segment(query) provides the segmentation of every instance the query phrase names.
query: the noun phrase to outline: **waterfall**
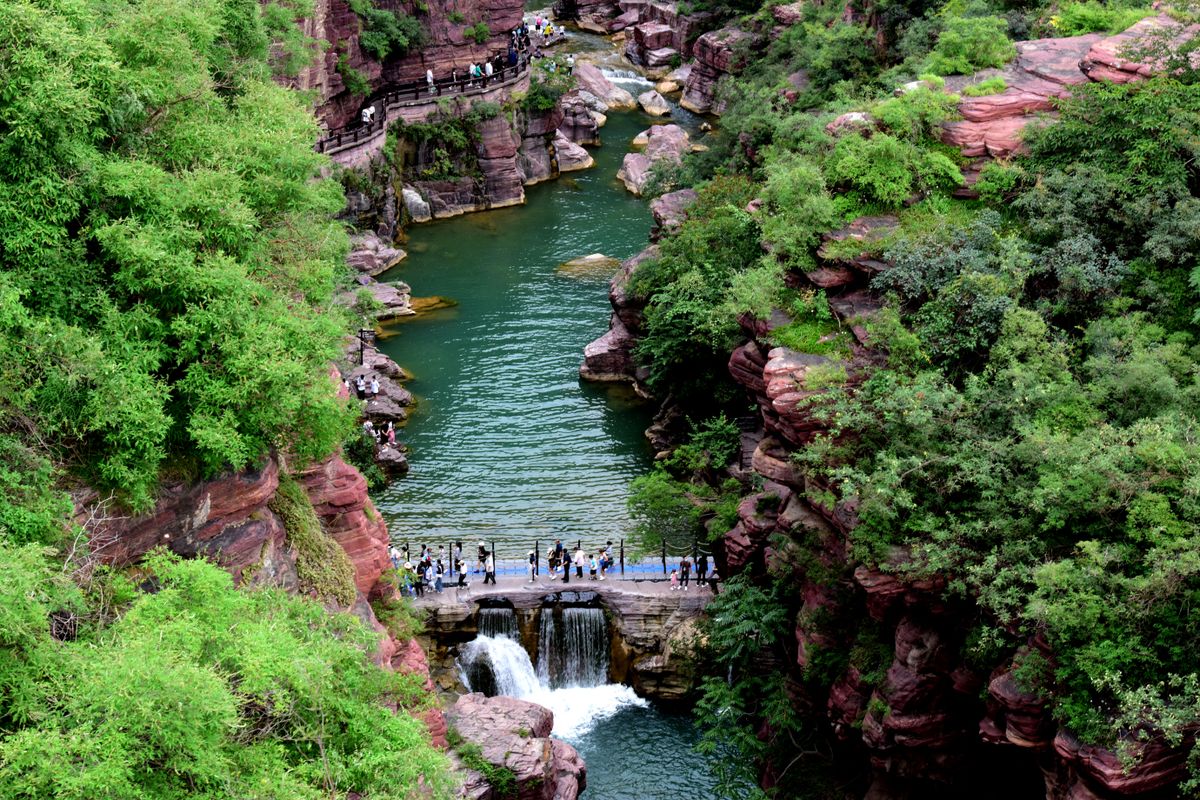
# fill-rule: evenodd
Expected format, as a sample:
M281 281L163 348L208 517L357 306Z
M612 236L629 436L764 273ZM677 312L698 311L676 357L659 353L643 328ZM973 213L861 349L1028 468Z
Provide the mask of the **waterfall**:
M613 84L631 91L635 88L640 92L652 87L654 83L638 73L631 70L605 67L601 69L602 74Z
M602 610L594 608L568 608L562 609L561 626L557 625L553 609L542 608L538 654L538 677L544 685L555 687L589 687L602 685L607 682L610 649L606 619Z
M553 608L545 607L541 609L539 626L537 675L542 684L548 687L552 685L552 676L561 671L557 668L561 661L561 649L555 643L557 639Z
M519 634L515 612L510 608L498 607L500 608L480 608L478 614L478 629L479 635L493 638L502 637L519 640Z
M493 637L481 635L461 648L458 660L463 683L469 690L482 692L490 696L501 695L516 697L526 697L536 694L541 688L528 654L515 640L507 637Z
M562 608L560 619L556 619L556 608L548 606L541 609L537 669L516 639L504 634L505 630L515 630L515 617L510 609L480 609L479 619L480 635L460 648L458 662L461 679L469 691L479 691L490 696L503 695L530 700L554 711L554 736L568 739L583 735L597 722L627 707L644 707L648 704L628 686L607 683L609 648L607 622L602 610L594 608ZM498 636L483 635L484 630L497 630Z
M602 610L594 608L563 608L563 643L565 656L561 684L567 686L591 687L607 683L610 647L606 620Z

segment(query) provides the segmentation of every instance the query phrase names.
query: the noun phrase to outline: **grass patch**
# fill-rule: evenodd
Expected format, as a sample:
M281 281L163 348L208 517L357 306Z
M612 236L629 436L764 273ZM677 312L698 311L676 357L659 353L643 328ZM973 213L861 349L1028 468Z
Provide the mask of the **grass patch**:
M997 76L986 79L978 83L969 85L963 88L961 93L969 97L978 97L994 95L1001 93L1008 88L1007 84L1003 77Z

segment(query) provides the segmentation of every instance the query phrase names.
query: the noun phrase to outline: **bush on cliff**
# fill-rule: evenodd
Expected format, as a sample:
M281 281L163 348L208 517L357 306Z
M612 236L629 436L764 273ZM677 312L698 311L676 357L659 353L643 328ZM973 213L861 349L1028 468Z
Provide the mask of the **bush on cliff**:
M360 793L379 800L450 796L447 760L431 746L424 725L408 712L422 708L426 697L417 678L388 672L371 663L377 636L350 615L331 616L319 604L275 590L236 590L229 575L212 564L157 555L146 562L153 593L123 593L122 614L108 625L92 600L62 576L37 547L0 544L0 790L4 798L215 798L292 798L310 800ZM51 617L65 618L69 612L76 623L69 638L58 640L51 636Z
M346 249L345 235L330 219L343 205L338 185L318 178L325 159L311 150L317 127L298 95L271 83L259 7L229 0L141 4L86 2L54 4L20 0L0 6L0 68L8 88L0 97L0 228L0 353L4 354L0 383L15 389L0 396L0 430L140 509L149 506L162 468L210 473L255 463L273 446L293 447L301 457L325 455L344 435L349 419L325 377L344 325L331 306L335 278Z

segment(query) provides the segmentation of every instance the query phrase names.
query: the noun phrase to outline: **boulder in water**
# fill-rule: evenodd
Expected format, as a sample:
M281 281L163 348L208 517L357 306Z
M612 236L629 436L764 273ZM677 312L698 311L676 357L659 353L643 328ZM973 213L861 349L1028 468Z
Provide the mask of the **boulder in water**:
M559 265L557 269L559 273L575 277L589 278L594 277L610 278L621 264L619 260L599 253L595 253L568 261Z
M639 95L637 99L639 104L644 112L653 116L665 116L670 114L670 107L666 100L658 91L650 90Z
M629 92L614 85L601 71L596 65L586 62L578 62L574 70L577 87L601 99L609 110L616 109L636 109L637 103Z
M575 799L586 786L586 768L575 747L549 737L553 724L553 713L540 705L510 697L486 697L478 692L462 696L447 714L450 723L466 742L477 745L484 760L493 765L511 770L516 780L516 796L532 800ZM474 771L468 775L467 788L478 785L483 777Z

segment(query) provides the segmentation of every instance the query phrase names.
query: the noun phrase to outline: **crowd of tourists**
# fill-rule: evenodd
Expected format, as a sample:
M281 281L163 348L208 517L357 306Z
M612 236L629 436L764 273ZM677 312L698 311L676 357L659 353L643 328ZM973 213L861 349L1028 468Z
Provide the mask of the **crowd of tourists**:
M594 551L585 553L580 545L572 555L559 538L554 544L548 548L546 555L548 576L552 580L561 578L562 582L570 582L572 567L578 579L584 579L583 570L587 569L591 580L605 581L607 572L614 564L611 550L613 544L611 540ZM536 581L538 574L538 554L532 550L528 554L528 582Z
M694 580L697 587L702 587L706 582L714 594L718 592L717 583L719 579L715 566L710 573L708 555L699 553L694 562L695 576ZM670 590L688 591L693 572L693 560L685 554L677 568L672 570L670 574Z

